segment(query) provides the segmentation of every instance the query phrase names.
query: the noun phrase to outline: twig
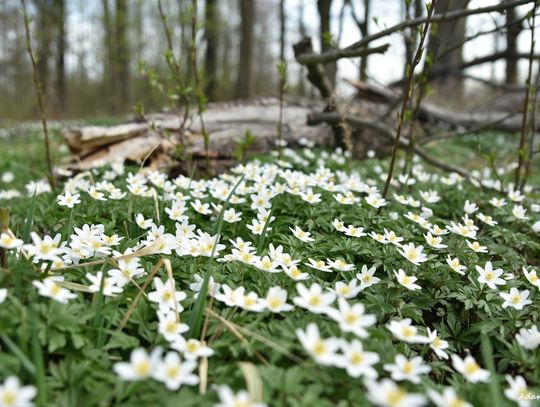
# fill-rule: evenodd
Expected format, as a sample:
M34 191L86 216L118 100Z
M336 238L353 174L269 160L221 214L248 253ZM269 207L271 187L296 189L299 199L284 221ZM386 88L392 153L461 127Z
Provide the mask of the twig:
M43 104L43 90L38 71L36 58L32 48L28 14L27 13L26 0L21 0L23 14L26 39L26 46L31 62L33 73L33 79L35 87L38 107L40 112L40 116L44 138L46 162L47 162L48 176L49 182L52 188L56 188L56 181L53 172L52 160L50 152L49 137L47 122L45 115L45 112Z
M423 53L425 40L427 36L431 18L433 14L435 4L437 0L433 0L427 7L427 17L423 29L420 34L420 39L418 47L413 60L409 62L408 80L403 97L402 103L395 140L392 150L391 160L387 177L382 194L383 199L386 197L390 183L392 179L398 147L399 147L403 123L408 104L412 91L414 83L414 69L420 62Z

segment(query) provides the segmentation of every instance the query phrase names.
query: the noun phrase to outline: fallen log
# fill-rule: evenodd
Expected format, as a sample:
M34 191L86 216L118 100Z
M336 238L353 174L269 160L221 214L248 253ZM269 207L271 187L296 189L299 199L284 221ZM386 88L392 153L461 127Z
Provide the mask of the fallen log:
M91 126L73 127L63 130L63 136L73 155L72 160L66 166L71 169L82 170L110 163L119 160L140 163L145 160L149 166L159 165L171 165L177 149L181 147L184 155L191 157L195 160L206 158L203 135L199 120L190 121L183 136L185 145L180 146L181 115L172 113L158 113L147 115L144 122L133 122L112 126ZM234 159L238 145L244 141L246 132L252 132L254 139L247 149L248 154L268 153L275 146L279 113L279 103L275 98L271 98L243 103L223 103L209 104L203 115L206 130L210 138L208 155L211 159L229 163ZM282 131L284 140L291 145L298 145L303 137L320 146L328 146L333 144L332 130L325 127L312 128L306 124L306 117L315 109L320 109L322 105L300 101L287 103L283 113Z
M423 122L435 123L434 122L444 123L453 127L470 128L476 128L480 127L486 130L494 130L506 132L516 132L521 130L521 108L516 109L516 111L470 112L460 112L451 110L423 101L419 108L417 119ZM389 88L360 81L347 79L346 82L356 89L359 98L378 103L392 104L396 101L401 99L401 94Z

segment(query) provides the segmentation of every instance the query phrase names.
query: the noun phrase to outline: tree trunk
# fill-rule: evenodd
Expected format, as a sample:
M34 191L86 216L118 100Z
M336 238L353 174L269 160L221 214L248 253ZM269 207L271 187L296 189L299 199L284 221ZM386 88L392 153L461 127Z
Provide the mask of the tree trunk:
M37 20L38 27L37 32L38 47L37 48L37 68L42 88L44 94L47 95L49 88L49 71L50 49L52 38L51 26L54 26L53 9L53 3L49 0L36 0L35 3L38 13Z
M432 35L428 46L428 50L433 56L433 61L432 71L437 71L459 66L463 63L462 44L465 40L466 18L462 18L457 20L437 23L432 25ZM462 79L448 76L439 77L432 85L438 93L459 96L462 90ZM450 12L467 8L469 0L438 0L435 6L435 14L444 14Z
M333 48L331 33L331 16L330 9L331 11L332 0L317 0L317 5L320 22L320 27L319 32L320 36L321 52L327 51ZM335 85L337 66L336 62L334 62L325 64L325 70L333 88Z
M369 36L369 21L371 17L370 14L371 0L364 0L364 13L363 22L359 28L363 37ZM365 55L365 56L361 58L360 67L360 80L364 81L367 80L367 75L368 61L369 55Z
M285 34L286 21L285 6L285 0L280 0L280 55L280 60L281 62L285 61L285 45L286 41Z
M217 4L217 0L206 0L205 9L205 30L206 50L205 59L206 89L206 96L211 101L215 101L216 99L217 58L218 40L218 21Z
M129 47L127 35L128 12L127 5L127 0L116 0L115 32L116 52L114 56L115 62L115 70L116 76L115 80L118 85L117 106L117 111L122 111L129 105L129 79L130 74L129 65Z
M517 54L518 50L518 37L522 29L521 23L516 22L517 17L516 8L509 8L506 12L506 25L507 29L506 38L506 51L511 55ZM511 56L506 58L506 84L518 84L518 59Z
M66 36L66 19L65 0L55 0L55 7L57 14L57 24L58 30L57 34L56 57L56 93L59 110L63 112L66 105L66 92L65 69Z
M240 13L241 17L241 37L238 74L237 82L236 97L240 99L250 98L251 93L251 71L253 47L253 29L255 22L255 17L253 0L239 0Z
M105 106L112 111L114 111L116 92L116 86L114 78L115 74L115 67L113 58L114 52L114 39L110 5L108 0L102 0L102 20L104 37L103 46L104 51L103 56L103 93L111 95L105 99Z

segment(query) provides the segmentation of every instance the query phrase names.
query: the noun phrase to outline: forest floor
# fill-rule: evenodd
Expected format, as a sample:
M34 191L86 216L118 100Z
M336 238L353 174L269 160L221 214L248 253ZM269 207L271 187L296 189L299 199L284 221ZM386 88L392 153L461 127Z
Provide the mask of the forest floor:
M316 149L285 150L280 161L272 155L258 156L213 179L192 180L182 175L170 181L165 174L127 166L99 168L83 176L69 175L54 192L43 182L45 169L43 145L35 129L0 140L0 180L1 206L10 208L9 230L4 228L0 239L3 261L0 277L0 396L34 401L41 405L108 406L176 405L197 406L353 406L374 404L384 406L456 405L461 397L473 405L527 405L524 396L540 396L539 309L540 208L537 192L501 194L482 190L458 176L445 173L416 161L401 178L404 154L398 161L396 181L385 200L380 197L389 159L348 160L342 152ZM517 138L483 134L460 139L429 144L425 148L437 157L494 182L512 180ZM69 154L56 130L52 136L54 162ZM535 163L530 185L540 186L539 163ZM6 191L16 191L21 195L7 200Z

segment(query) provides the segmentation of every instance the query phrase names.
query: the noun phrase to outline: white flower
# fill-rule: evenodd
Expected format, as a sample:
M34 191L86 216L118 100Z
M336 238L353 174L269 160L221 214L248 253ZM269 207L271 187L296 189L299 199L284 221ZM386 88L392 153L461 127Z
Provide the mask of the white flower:
M170 310L177 312L181 312L183 308L179 302L186 298L186 294L181 291L176 291L174 280L168 279L164 284L159 277L154 277L154 283L155 291L148 293L148 300L159 304L159 308L162 312L166 312Z
M424 406L428 400L422 394L409 393L404 389L398 386L396 383L389 379L384 379L379 382L368 380L364 381L368 391L368 398L374 405L382 407L417 407Z
M345 227L343 222L338 219L334 219L332 222L332 226L338 231L340 232L344 232L346 228Z
M251 224L247 224L246 227L255 235L262 235L262 233L265 227L265 223L255 219L253 219ZM268 226L265 230L269 231L272 229Z
M481 368L477 363L475 359L470 355L466 356L464 360L457 355L451 355L452 360L452 364L455 370L464 376L465 379L473 383L482 382L489 382L490 372L486 370Z
M214 350L207 346L205 343L193 338L186 340L181 336L169 346L174 349L180 351L183 355L185 359L190 360L194 360L198 358L205 357L210 357L214 354Z
M468 214L472 214L478 210L479 209L475 202L470 202L467 199L464 205L464 211Z
M333 291L332 289L330 290L334 292L340 297L349 299L351 298L355 298L362 289L361 286L357 286L357 281L355 278L348 283L343 281L336 281Z
M453 388L449 387L444 387L443 393L439 393L432 389L427 389L427 395L436 406L437 407L473 407L473 405L467 402L463 399L458 396Z
M476 231L472 229L468 226L460 223L456 224L456 223L452 221L450 226L447 227L450 231L461 236L472 239L476 239Z
M38 289L38 293L43 296L53 299L58 302L63 303L68 303L68 301L77 297L76 293L73 293L67 289L62 287L57 283L62 281L65 279L61 276L55 276L51 277L47 277L41 281L35 280L31 283Z
M179 320L175 311L170 310L166 312L162 312L158 311L157 314L159 321L158 331L168 342L172 342L178 339L181 334L188 331L189 329L188 325L179 322Z
M319 329L315 323L310 323L304 332L301 328L296 330L296 334L305 350L314 358L316 362L322 365L334 365L339 359L337 356L337 351L340 346L340 340L332 337L323 340L320 336Z
M517 288L513 287L509 293L500 293L499 295L505 300L501 307L505 308L509 306L514 308L518 310L522 310L525 306L532 303L532 301L528 299L529 294L530 294L529 290L525 290L520 292Z
M336 270L341 271L350 271L354 269L354 264L350 264L341 259L338 259L334 261L327 259L327 262L330 267Z
M540 333L536 325L529 329L521 328L519 332L515 337L516 341L522 346L529 350L536 349L540 344Z
M376 320L375 316L371 314L366 314L364 305L360 303L350 305L345 299L340 297L338 300L339 311L333 308L328 311L328 315L333 319L339 323L340 329L344 332L351 332L360 337L366 338L368 334L365 328L367 328L375 324Z
M376 379L378 375L376 370L372 366L379 362L380 358L377 353L373 352L364 351L361 341L354 339L350 342L343 341L342 344L343 356L341 361L348 374L352 377L356 378L362 376L372 379Z
M448 342L440 338L437 334L437 330L431 331L428 327L427 330L430 348L433 350L438 357L444 359L448 359L448 354L443 350L448 348L449 346Z
M403 269L399 269L397 273L394 269L394 274L401 285L410 290L418 290L422 288L422 287L413 283L418 280L417 279L416 277L412 276L407 276L404 271Z
M302 241L307 243L310 242L314 241L314 239L310 237L311 234L302 230L297 226L294 227L296 228L289 228L295 237Z
M525 216L526 210L523 206L519 205L515 205L512 210L512 213L515 218L521 220L525 220L529 218Z
M459 274L464 275L464 271L466 270L466 267L462 265L461 264L458 258L453 258L453 260L449 254L446 260L447 264L456 272Z
M395 232L392 230L389 231L389 230L384 229L384 235L388 241L394 245L399 246L401 246L401 242L403 241L403 238L399 236L397 236Z
M514 378L509 375L504 375L508 383L509 387L505 389L504 393L507 398L517 403L521 407L526 407L531 406L531 401L524 396L529 393L526 381L523 377L518 375Z
M110 278L105 278L102 283L103 275L101 271L94 275L90 273L86 273L86 277L92 284L87 288L95 293L99 292L102 287L102 292L104 296L114 296L120 293L124 290L115 284L116 279Z
M198 199L193 202L190 202L190 204L195 211L201 214L206 215L210 215L212 212L208 203L203 203Z
M0 304L1 304L6 300L8 293L8 292L7 288L1 288L0 291Z
M384 370L390 372L392 379L398 381L407 380L417 384L420 384L420 375L431 372L431 368L423 363L422 357L418 356L409 360L404 356L398 353L395 357L394 364L386 364L383 366Z
M221 401L213 407L268 407L265 403L258 402L254 402L248 392L244 390L242 390L235 394L233 392L228 386L224 385L218 387L218 394Z
M316 203L321 202L320 196L322 195L320 194L314 194L312 189L308 189L307 192L303 193L300 193L301 198L305 201L309 203Z
M371 206L375 208L379 208L386 205L386 200L378 195L368 195L365 199L367 203Z
M292 264L291 266L287 267L284 268L284 272L292 279L296 281L300 281L309 279L309 274L301 271L296 264Z
M363 265L360 273L357 274L356 277L361 282L361 286L360 286L362 290L371 286L378 283L380 280L379 278L374 276L376 269L373 265L369 270L366 265Z
M488 202L492 205L498 208L500 208L506 205L507 203L505 199L503 198L499 199L494 197Z
M469 248L475 252L480 253L487 253L488 251L486 246L482 246L478 241L470 242L468 239L466 242Z
M475 266L480 275L477 280L481 283L486 284L492 289L497 289L496 285L505 285L507 282L499 277L503 274L503 270L499 268L500 269L493 270L492 263L489 261L487 261L484 268L477 265Z
M523 272L528 281L534 286L540 289L540 279L537 275L537 274L536 270L532 269L531 269L530 273L524 266L523 268Z
M163 359L156 365L152 375L154 379L165 384L168 390L178 390L183 384L190 385L194 385L198 384L199 380L197 375L193 374L194 370L198 367L196 361L181 361L179 354L176 352L168 352Z
M331 292L323 292L321 286L316 283L312 284L309 289L301 283L297 283L296 288L298 292L299 296L293 298L293 302L298 306L307 309L311 312L319 314L327 312L330 306L334 301L337 296Z
M364 233L364 228L362 227L356 227L352 225L348 225L343 231L344 234L351 237L361 237L366 236L366 233Z
M225 210L223 216L223 220L229 223L235 223L241 220L241 218L242 212L236 212L234 208L230 208L230 209Z
M19 247L23 245L23 241L8 233L1 233L0 236L0 247L6 249L13 249Z
M438 236L445 235L449 233L447 229L446 231L446 228L442 228L435 224L434 226L433 224L429 231L434 235Z
M120 378L121 380L130 381L135 381L149 378L152 374L159 362L162 350L158 347L153 350L150 355L149 355L145 349L141 348L134 349L131 354L129 362L120 362L113 365L113 369Z
M399 321L395 320L390 321L386 326L396 339L410 343L430 343L430 338L424 336L418 335L418 327L411 325L412 320L409 318L407 318Z
M309 264L305 262L305 266L306 265L317 270L327 272L332 272L330 266L326 264L323 260L315 260L311 258L308 258L308 260Z
M424 237L428 245L429 245L434 248L445 248L448 246L443 244L442 243L442 238L439 236L433 236L431 232L426 233L428 234L424 234Z
M415 265L419 265L427 260L427 256L423 253L423 246L415 247L414 243L410 243L402 246L402 250L398 249L398 252L409 261Z
M265 307L272 312L277 313L291 311L294 307L287 303L287 291L279 286L274 287L270 288L265 299L261 301Z
M74 194L72 195L69 191L65 191L64 195L58 195L57 198L59 205L68 207L69 208L73 208L73 207L81 202L79 198L81 196L78 194Z
M21 386L19 380L16 376L8 376L0 386L0 407L31 407L35 404L32 401L37 394L37 389L33 386Z
M540 233L540 221L535 222L532 226L532 228L533 232L538 233Z
M373 231L369 233L369 236L376 241L382 244L388 244L390 243L386 238L384 234L378 233Z
M494 221L492 217L487 215L481 214L483 213L478 213L477 216L478 220L479 219L486 224L490 226L494 226L498 223L495 221Z
M31 237L34 244L28 244L24 245L25 250L27 250L28 254L33 257L34 262L43 261L55 261L60 260L58 256L62 254L63 250L58 247L60 243L61 235L57 234L54 239L49 236L45 236L42 240L35 232L31 232Z
M136 222L138 226L142 229L147 229L151 228L154 224L153 220L151 219L145 219L143 215L139 213L139 214L136 215Z

